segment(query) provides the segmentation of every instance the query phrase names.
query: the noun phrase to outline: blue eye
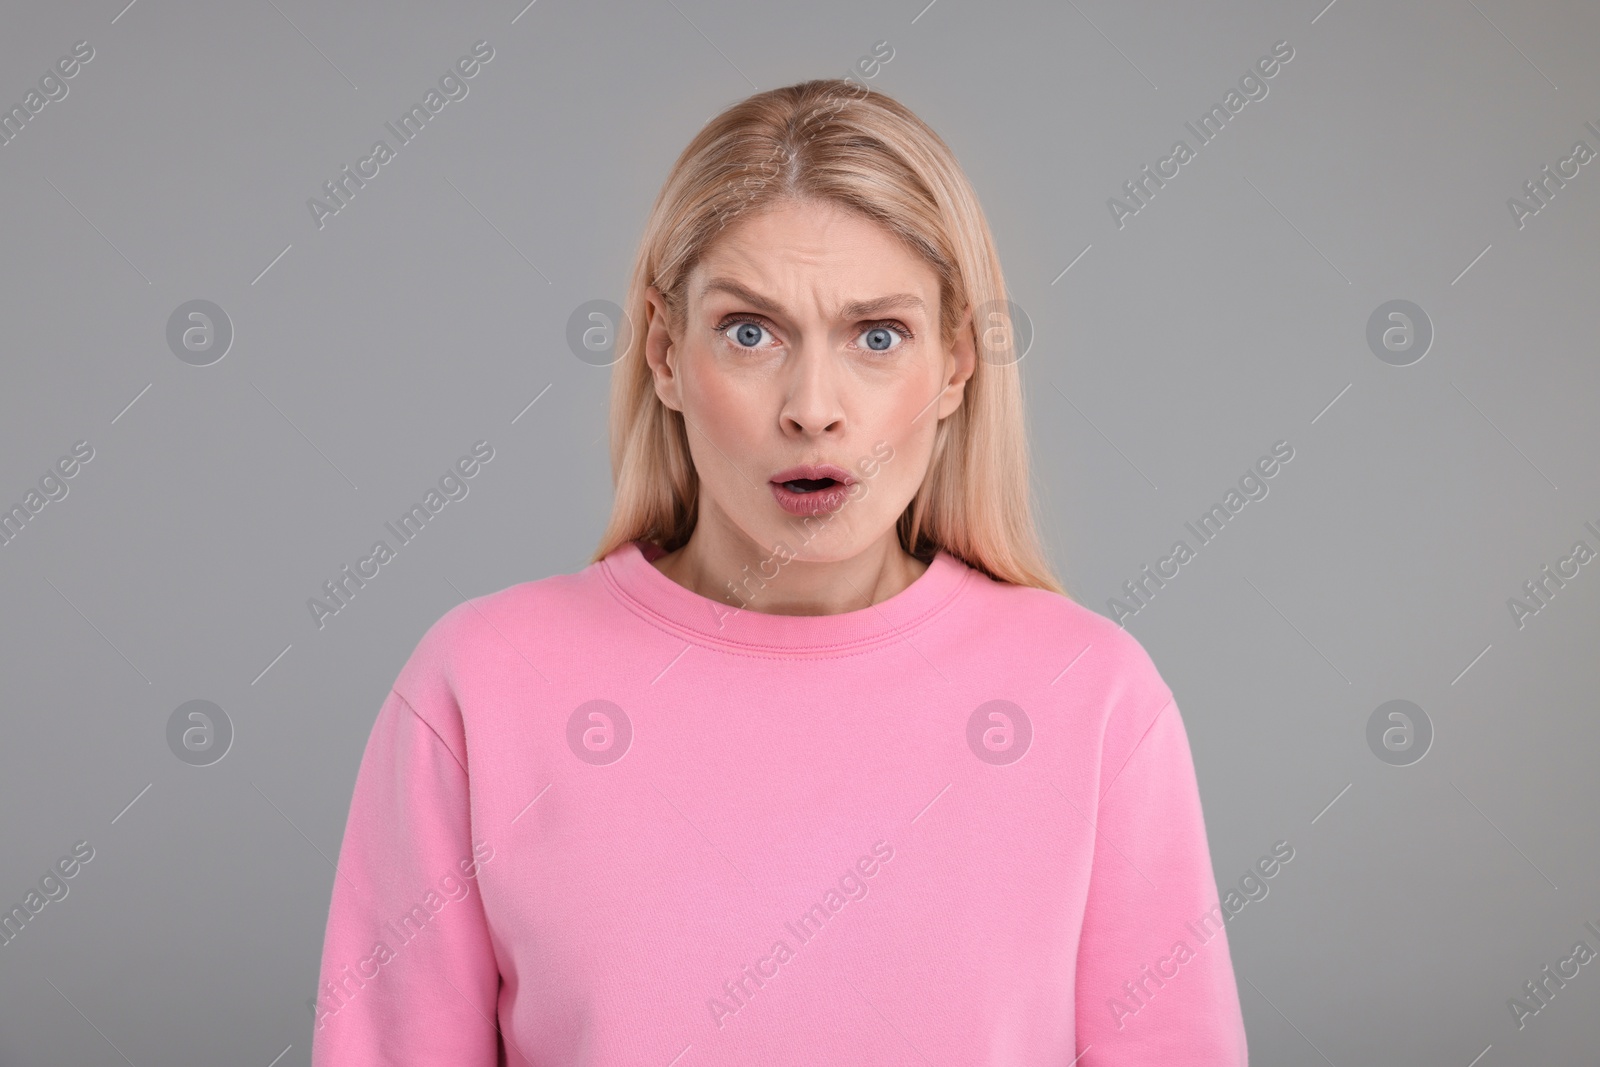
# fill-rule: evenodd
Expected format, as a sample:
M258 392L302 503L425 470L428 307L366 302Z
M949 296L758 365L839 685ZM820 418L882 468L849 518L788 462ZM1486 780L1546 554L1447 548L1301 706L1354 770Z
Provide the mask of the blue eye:
M766 332L764 328L757 323L748 320L736 323L735 328L732 332L736 344L742 347L752 348L757 346Z
M894 329L886 326L877 326L868 329L861 335L867 348L873 351L883 352L888 351L903 339Z

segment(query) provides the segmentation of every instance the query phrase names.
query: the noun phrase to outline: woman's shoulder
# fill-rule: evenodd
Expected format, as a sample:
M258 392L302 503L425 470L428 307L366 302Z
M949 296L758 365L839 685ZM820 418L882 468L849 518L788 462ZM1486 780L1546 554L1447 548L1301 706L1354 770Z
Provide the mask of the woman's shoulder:
M970 572L968 578L970 609L985 616L1008 621L1010 629L1018 636L1038 635L1041 639L1056 641L1080 638L1117 650L1121 655L1137 657L1144 654L1141 644L1118 622L1085 606L1069 596L1047 589L999 580L968 564L962 563Z
M603 603L595 594L602 591L597 562L576 571L518 582L459 602L441 614L426 628L399 674L395 687L406 699L471 679L493 678L508 671L538 670L538 663L564 642L592 630L590 623L598 620Z
M972 590L971 605L984 625L993 625L1001 632L1006 643L1052 663L1059 661L1064 674L1070 665L1071 673L1095 677L1116 687L1148 687L1155 693L1171 696L1150 655L1141 642L1116 621L1089 608L1069 597L1051 590L999 581L977 570L968 578Z

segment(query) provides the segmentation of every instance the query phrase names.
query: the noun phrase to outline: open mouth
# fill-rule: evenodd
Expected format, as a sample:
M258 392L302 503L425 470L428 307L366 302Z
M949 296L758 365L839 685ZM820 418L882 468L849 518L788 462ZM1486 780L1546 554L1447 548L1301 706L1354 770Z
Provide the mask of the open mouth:
M828 463L805 463L777 470L768 485L778 507L792 515L804 517L837 511L854 493L852 476L844 467Z
M850 495L849 482L839 478L824 476L817 478L793 478L781 481L771 481L770 487L776 502L781 509L797 516L813 516L825 512L831 513L842 507Z
M779 483L792 492L801 493L807 493L819 491L840 484L834 479L828 478L820 479L798 479Z

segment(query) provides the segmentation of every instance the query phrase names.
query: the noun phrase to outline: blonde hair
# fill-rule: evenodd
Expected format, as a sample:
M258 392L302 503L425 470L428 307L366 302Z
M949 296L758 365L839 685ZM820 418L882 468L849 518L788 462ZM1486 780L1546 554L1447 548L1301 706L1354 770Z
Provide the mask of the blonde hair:
M653 540L669 553L687 542L695 524L698 486L682 414L661 403L645 353L646 288L657 286L675 326L683 321L688 274L723 229L738 215L792 200L820 200L844 206L886 226L932 266L940 281L941 331L948 346L965 308L972 307L975 366L957 410L939 422L927 477L896 523L901 548L926 563L940 547L997 580L1066 594L1044 556L1032 514L1026 434L1019 370L1015 359L992 360L994 334L984 337L989 309L1007 308L1004 282L993 240L977 198L948 145L908 108L882 93L843 79L819 79L754 94L709 120L681 153L655 201L635 259L624 310L632 328L611 374L610 445L615 496L611 516L591 563L633 539Z

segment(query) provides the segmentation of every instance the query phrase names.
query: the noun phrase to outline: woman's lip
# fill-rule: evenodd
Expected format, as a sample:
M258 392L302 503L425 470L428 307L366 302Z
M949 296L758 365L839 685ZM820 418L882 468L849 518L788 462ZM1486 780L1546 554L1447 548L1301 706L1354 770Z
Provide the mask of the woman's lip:
M780 484L784 482L799 480L818 480L829 477L842 484L849 484L855 480L845 469L829 464L809 464L790 468L779 472L770 478L770 482Z
M808 493L799 493L789 489L779 482L770 482L769 486L778 505L792 515L805 516L834 511L841 507L850 496L847 485L841 483Z

